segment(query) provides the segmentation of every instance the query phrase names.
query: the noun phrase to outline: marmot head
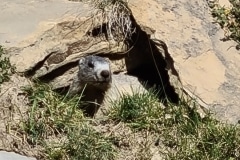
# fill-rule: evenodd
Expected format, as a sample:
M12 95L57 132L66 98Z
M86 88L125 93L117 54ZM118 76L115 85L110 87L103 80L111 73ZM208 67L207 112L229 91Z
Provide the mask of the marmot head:
M81 82L82 83L100 88L105 88L109 86L111 82L112 78L111 77L111 73L109 61L107 59L97 56L92 56L93 55L89 56L83 57L79 60L79 71L78 75Z

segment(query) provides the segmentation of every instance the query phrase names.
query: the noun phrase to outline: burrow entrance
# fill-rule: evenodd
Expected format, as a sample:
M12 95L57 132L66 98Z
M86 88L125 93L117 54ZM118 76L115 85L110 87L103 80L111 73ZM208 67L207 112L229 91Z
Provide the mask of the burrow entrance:
M174 103L179 103L179 97L174 88L170 82L169 75L167 69L167 64L165 59L167 57L171 62L170 66L174 66L174 62L168 51L167 46L164 42L161 41L163 53L159 50L157 45L154 41L150 39L150 35L149 35L144 31L141 28L135 21L134 17L131 16L133 24L137 31L132 35L131 39L126 42L130 49L128 53L126 54L125 59L126 66L127 70L127 74L131 75L136 76L143 85L147 89L154 87L158 90L158 94L160 99L164 101L168 100ZM170 68L178 75L175 68Z
M178 95L175 91L174 87L171 85L168 72L166 69L167 65L165 58L171 59L172 65L170 66L174 66L172 58L168 52L167 45L161 41L162 46L161 51L158 47L160 46L155 43L157 42L150 39L150 35L145 32L141 28L136 22L133 16L131 16L133 27L135 31L129 39L125 40L125 44L130 48L128 52L124 54L108 54L110 55L98 53L98 55L108 57L110 60L123 59L124 57L127 70L127 74L137 77L142 84L147 89L154 87L158 90L159 98L163 100L168 100L174 103L178 103L179 99ZM78 62L76 59L76 61L64 65L43 76L37 78L41 81L43 81L47 83L51 81L57 77L62 75L68 70L72 68L77 66ZM91 36L95 37L99 36L104 35L106 39L110 38L107 35L106 23L100 26L102 27L97 27L90 31ZM41 67L46 60L47 62L48 56L47 58L40 62L29 74L32 75ZM65 93L68 91L68 87L58 89L58 92Z

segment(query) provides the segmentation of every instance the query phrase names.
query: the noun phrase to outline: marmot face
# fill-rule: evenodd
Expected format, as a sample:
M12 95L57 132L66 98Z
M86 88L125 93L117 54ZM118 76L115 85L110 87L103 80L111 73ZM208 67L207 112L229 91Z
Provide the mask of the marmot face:
M88 56L81 58L79 61L79 71L78 75L81 82L82 83L83 83L94 86L100 88L108 88L111 82L111 73L110 66L108 60L105 59L101 57L95 56Z

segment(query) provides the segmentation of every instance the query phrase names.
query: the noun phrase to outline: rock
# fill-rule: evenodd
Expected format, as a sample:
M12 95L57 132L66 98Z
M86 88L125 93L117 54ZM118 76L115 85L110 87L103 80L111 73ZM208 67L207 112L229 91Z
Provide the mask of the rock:
M230 7L232 6L230 2L227 0L219 0L219 2L218 2L221 6Z
M23 156L13 152L0 151L0 160L36 160L36 158L28 157Z
M178 73L184 89L189 94L201 100L205 107L213 111L216 111L217 116L222 120L233 123L237 123L240 118L240 103L238 102L240 89L239 84L240 67L239 63L240 57L237 50L231 46L236 46L235 42L230 41L226 42L222 42L221 40L224 36L223 32L217 24L213 24L213 20L208 6L206 1L199 1L195 0L191 1L184 0L174 1L157 1L151 0L149 1L138 0L134 1L130 1L130 7L137 22L140 26L142 28L148 27L156 31L151 35L150 39L159 39L164 41L168 47L169 52L174 61L174 67Z
M72 73L76 70L77 62L82 56L99 53L111 55L113 53L122 52L126 50L124 44L113 42L108 41L104 35L100 35L96 37L91 35L87 32L86 28L91 28L91 20L81 20L77 21L66 21L59 23L54 27L52 29L48 30L36 40L34 44L26 47L16 49L15 47L8 50L11 55L11 62L17 66L17 71L23 73L24 73L28 76L33 76L34 78L38 78L49 82L50 80L53 85L56 81L59 82L64 82L59 84L54 88L63 87L69 85L68 80L73 78ZM116 65L112 64L113 72L120 70L123 65L119 64L116 59ZM59 76L61 80L62 79L67 79L64 81L59 81Z
M13 1L2 1L0 8L0 13L1 15L0 20L1 24L5 24L0 26L0 44L6 47L25 47L34 43L35 40L47 30L52 28L58 23L68 19L68 20L72 19L72 20L76 19L76 15L87 15L89 12L89 7L82 3L71 2L67 0L53 0L49 1L35 0L31 1L25 0L17 0ZM78 9L81 8L81 10Z

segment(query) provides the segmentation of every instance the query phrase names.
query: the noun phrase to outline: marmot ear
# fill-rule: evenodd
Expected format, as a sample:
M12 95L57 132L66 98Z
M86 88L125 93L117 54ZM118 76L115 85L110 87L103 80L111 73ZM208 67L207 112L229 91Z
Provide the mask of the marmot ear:
M83 63L84 63L85 59L86 58L82 57L79 59L79 65Z
M85 61L85 58L83 57L82 56L79 60L78 65L80 71L81 69L81 65L82 67Z

